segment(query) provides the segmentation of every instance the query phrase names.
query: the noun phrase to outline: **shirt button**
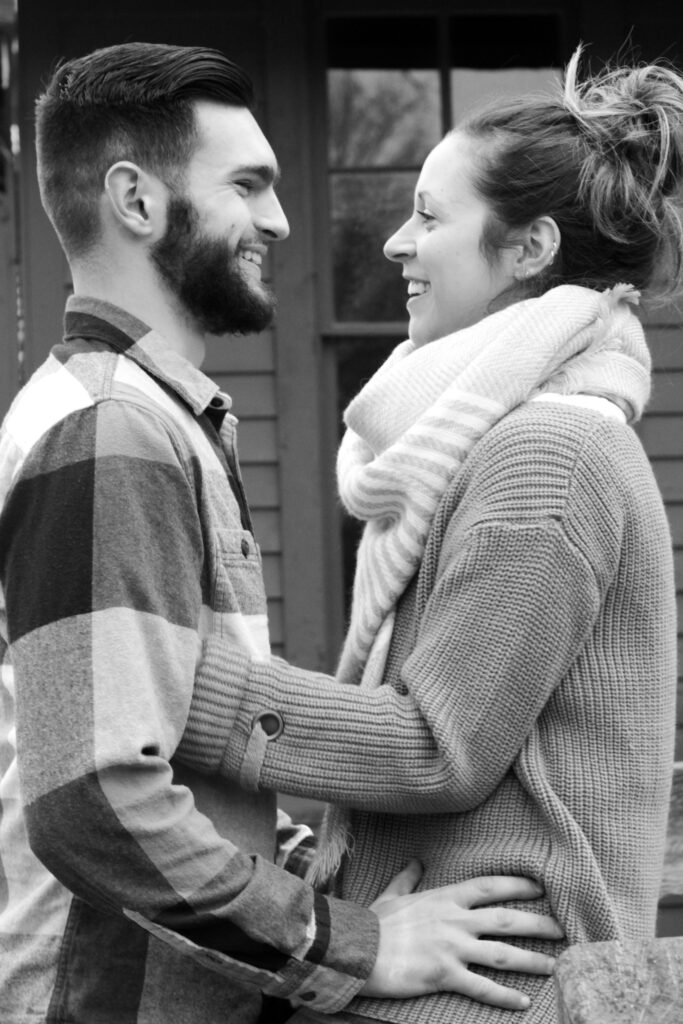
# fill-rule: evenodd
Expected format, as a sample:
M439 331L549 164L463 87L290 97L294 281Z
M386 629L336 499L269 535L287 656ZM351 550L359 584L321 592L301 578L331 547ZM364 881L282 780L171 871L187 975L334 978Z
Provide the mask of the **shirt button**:
M241 549L242 553L245 558L249 556L250 547L249 543L246 539L242 539L241 544Z
M252 724L252 730L258 723L265 733L268 740L276 740L282 733L284 729L284 721L282 716L278 711L272 710L268 710L255 715Z
M232 403L230 397L220 392L212 397L209 403L210 407L217 410L230 410Z
M300 994L299 999L303 1001L310 1002L316 998L316 993L312 991L308 991Z

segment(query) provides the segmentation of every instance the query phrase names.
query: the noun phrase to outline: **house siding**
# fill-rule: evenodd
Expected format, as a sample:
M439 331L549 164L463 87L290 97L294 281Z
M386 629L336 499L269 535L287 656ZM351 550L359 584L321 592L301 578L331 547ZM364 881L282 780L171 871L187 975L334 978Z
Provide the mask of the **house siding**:
M182 44L212 44L242 63L254 79L260 103L257 113L284 169L279 193L293 230L289 241L272 249L268 273L280 300L276 327L260 336L212 342L206 364L207 371L234 399L244 477L262 550L275 651L309 668L332 668L342 628L340 586L333 567L337 520L329 454L335 440L325 436L324 367L320 306L322 254L330 244L320 212L321 188L313 141L323 130L318 72L322 58L316 21L326 3L309 4L304 0L253 0L248 6L228 0L220 5L199 0L188 7L155 0L121 0L115 10L92 2L84 19L78 0L22 0L19 6L20 64L20 123L22 134L22 248L26 311L26 372L41 362L59 332L65 295L70 287L65 261L40 205L35 179L32 124L34 100L57 57L80 54L99 46L136 38ZM650 315L648 330L655 366L654 398L639 429L666 501L675 551L679 607L683 606L683 333L676 310ZM631 27L644 58L664 53L675 59L680 16L677 6L658 0L644 8L631 0L570 4L554 4L565 11L566 31L592 42L592 60L616 53ZM1 398L5 407L15 389L12 318L5 300L0 311L3 332L2 365L6 370ZM399 3L336 2L335 10L378 8L388 14L402 9ZM678 724L677 757L683 759L683 681ZM439 6L457 12L467 4L420 4L422 14ZM0 243L7 228L0 205ZM515 10L511 0L496 6Z
M240 462L253 520L256 537L261 549L268 604L271 638L274 654L284 655L281 505L278 465L278 425L274 347L274 334L272 330L261 335L242 338L231 337L212 342L204 369L233 400L232 411L239 420L238 438Z
M680 311L673 307L651 312L647 318L646 329L654 366L652 398L639 427L639 432L664 498L671 530L674 552L678 616L678 650L679 693L676 738L676 760L683 760L683 629L683 330Z

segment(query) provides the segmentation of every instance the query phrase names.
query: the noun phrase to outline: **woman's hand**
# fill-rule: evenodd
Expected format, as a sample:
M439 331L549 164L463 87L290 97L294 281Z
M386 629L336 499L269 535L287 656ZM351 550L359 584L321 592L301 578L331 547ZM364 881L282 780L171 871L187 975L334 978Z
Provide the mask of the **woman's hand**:
M469 963L504 970L550 975L555 961L551 957L480 937L493 935L542 938L557 940L565 935L554 918L508 908L486 906L500 901L536 899L543 894L537 883L525 878L498 876L482 877L440 888L414 893L423 871L418 861L412 861L392 881L371 907L380 920L380 941L376 965L360 994L373 997L408 997L443 991L457 992L478 1001L509 1009L527 1009L530 999L521 993L467 970Z

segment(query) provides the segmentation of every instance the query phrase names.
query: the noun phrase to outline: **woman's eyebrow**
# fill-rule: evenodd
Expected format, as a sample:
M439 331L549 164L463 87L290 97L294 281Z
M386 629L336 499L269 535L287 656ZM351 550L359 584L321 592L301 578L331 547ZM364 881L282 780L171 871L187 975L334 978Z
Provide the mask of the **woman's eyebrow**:
M416 198L420 200L422 203L432 205L440 205L438 200L427 190L421 190L416 193Z

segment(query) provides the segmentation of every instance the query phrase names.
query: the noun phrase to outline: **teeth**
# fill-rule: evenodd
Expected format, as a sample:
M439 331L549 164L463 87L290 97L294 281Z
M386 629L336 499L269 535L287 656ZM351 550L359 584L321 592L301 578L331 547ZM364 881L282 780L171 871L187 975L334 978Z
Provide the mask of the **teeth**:
M414 296L424 294L429 288L429 283L422 281L410 280L408 283L408 296Z
M242 258L246 260L254 263L259 266L263 265L262 264L262 255L258 253L248 250L242 250L240 254Z

